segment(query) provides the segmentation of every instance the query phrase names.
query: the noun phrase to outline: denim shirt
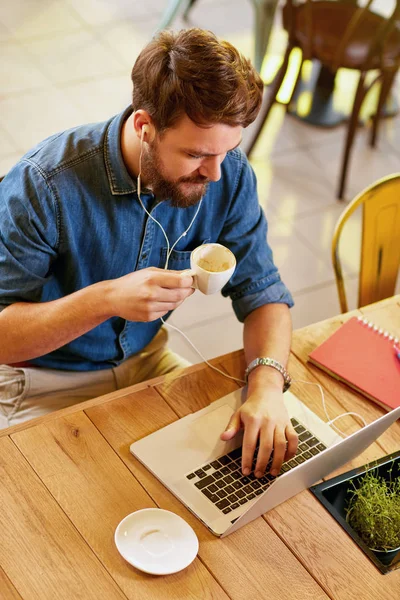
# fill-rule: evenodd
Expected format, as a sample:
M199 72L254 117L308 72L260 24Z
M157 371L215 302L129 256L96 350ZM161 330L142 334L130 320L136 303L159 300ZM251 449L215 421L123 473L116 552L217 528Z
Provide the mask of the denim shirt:
M7 175L0 185L0 310L15 302L46 302L58 299L97 282L121 277L133 271L150 267L165 268L167 250L165 238L158 225L147 216L139 202L135 183L126 169L120 149L121 127L131 111L127 110L105 122L81 126L49 137L26 154ZM221 166L221 180L209 184L198 215L188 234L177 243L169 259L168 268L174 270L190 269L190 252L205 242L217 242L229 247L236 257L237 267L231 279L221 292L230 297L237 317L241 322L254 309L268 303L285 303L292 307L293 301L274 264L271 250L267 243L267 222L258 202L255 176L244 154L238 149L228 153ZM111 368L147 346L162 325L159 319L149 323L127 321L114 316L57 350L30 361L34 365L65 370L90 370ZM168 201L158 203L149 191L143 190L141 196L147 210L163 225L171 246L190 224L197 207L173 208Z

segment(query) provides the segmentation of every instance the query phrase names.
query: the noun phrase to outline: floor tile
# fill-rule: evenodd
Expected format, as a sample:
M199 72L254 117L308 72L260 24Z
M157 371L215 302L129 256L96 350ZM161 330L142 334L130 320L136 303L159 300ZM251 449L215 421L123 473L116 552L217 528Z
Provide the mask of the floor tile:
M291 292L294 293L302 289L329 282L333 279L332 269L325 261L319 257L317 252L312 251L304 242L296 232L293 221L276 220L270 223L268 237L268 241L273 251L274 261L278 268L284 282Z
M206 327L203 323L197 326L186 328L184 332L190 340L206 359L208 359L239 349L243 347L243 325L239 323L232 311L231 315L214 319ZM193 363L203 362L203 358L196 352L188 341L178 332L169 330L170 341L169 345L173 350Z
M94 122L108 119L113 115L123 110L131 104L131 89L132 85L130 80L128 71L125 75L93 80L76 84L72 83L68 84L61 89L64 96L76 105L82 115L83 122ZM101 102L97 101L101 97Z
M130 72L138 55L151 38L158 24L159 19L153 16L153 18L144 22L137 22L134 20L130 20L114 22L98 27L94 30L97 38L109 47L113 49L113 53L119 57L128 70L128 78L130 78Z
M400 115L395 118L390 118L382 120L378 136L378 151L382 149L387 144L391 151L395 153L398 158L400 154Z
M321 129L305 123L293 116L288 114L284 105L277 103L271 109L267 120L264 124L251 154L252 159L258 160L271 156L278 156L295 149L306 148L312 145L318 146L329 141L331 142L341 138L341 129L339 128L328 132ZM252 139L253 131L259 127L260 119L258 119L244 131L242 146L246 152L247 140ZM264 94L263 104L268 100L268 90Z
M306 245L310 247L314 252L332 268L331 251L331 247L334 231L339 218L346 207L341 203L337 203L318 211L315 211L306 216L302 216L294 220L294 228ZM359 269L360 254L361 248L361 227L362 209L356 211L345 224L340 237L339 246L339 256L342 263L342 267L344 275L351 275L357 273Z
M400 167L399 156L388 145L384 140L375 150L368 145L368 128L359 131L354 143L352 155L348 167L348 172L347 187L345 193L345 199L350 200L364 189L370 184L387 175L399 171ZM311 147L308 150L336 190L339 183L339 170L341 166L344 140L340 143L326 144L317 148Z
M0 43L11 41L15 41L15 39L11 31L6 25L1 22L1 17L0 20ZM2 46L0 46L1 50Z
M66 2L55 0L14 0L2 2L0 16L0 21L5 26L20 40L57 34L64 32L79 30L82 26L81 21L74 14Z
M281 218L294 218L300 215L332 205L335 201L333 185L326 178L310 152L306 149L299 148L281 155L263 159L250 159L258 180L258 186L260 203L266 209L271 208L273 212Z
M68 0L68 4L72 7L83 21L87 24L93 26L99 25L122 19L130 20L133 22L150 18L153 13L161 11L158 5L154 0L147 0L144 2L140 2L129 0L114 0L111 2L108 0L86 0L83 2L80 0Z
M18 146L6 131L0 126L0 157L3 157L19 151Z
M340 305L335 280L325 285L294 294L295 305L291 310L293 325L294 330L311 324L334 316L340 313ZM358 283L356 278L345 280L346 294L350 310L357 307L357 287Z
M49 87L13 97L4 98L0 103L1 124L3 128L22 151L25 152L46 137L62 130L75 126L84 122L83 115L76 106L66 99L61 91Z
M24 43L24 48L34 59L37 64L53 83L62 84L73 81L91 79L101 76L125 72L125 66L116 54L114 54L111 48L96 39L92 33L81 31L79 32Z
M41 71L36 65L34 59L27 55L23 47L17 42L7 42L0 45L1 56L0 67L1 91L1 95L4 96L33 89L42 88L50 85L50 81Z
M174 312L168 321L180 328L187 328L202 323L206 325L217 318L225 317L231 314L233 310L230 298L225 298L219 293L208 295L203 295L200 291L196 290L194 294L187 299Z

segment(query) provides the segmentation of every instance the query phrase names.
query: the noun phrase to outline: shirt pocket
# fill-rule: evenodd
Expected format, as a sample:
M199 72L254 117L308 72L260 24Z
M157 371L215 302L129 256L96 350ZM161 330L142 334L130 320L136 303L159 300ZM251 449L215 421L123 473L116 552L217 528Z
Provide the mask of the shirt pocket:
M196 244L193 248L189 250L183 251L172 250L170 254L167 267L166 265L167 255L167 248L163 247L160 252L160 261L159 268L166 268L169 270L175 270L182 271L190 268L190 258L192 251L200 245L207 243L209 243L210 239L206 239L200 244Z

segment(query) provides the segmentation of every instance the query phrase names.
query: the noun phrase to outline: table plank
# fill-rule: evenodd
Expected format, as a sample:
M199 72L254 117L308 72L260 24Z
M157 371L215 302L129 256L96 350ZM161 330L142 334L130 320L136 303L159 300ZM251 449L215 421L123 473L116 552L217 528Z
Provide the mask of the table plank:
M154 502L125 466L93 424L83 412L77 412L71 416L55 419L51 422L14 434L12 439L38 474L79 532L128 598L146 600L160 597L160 584L158 578L145 575L128 564L118 553L113 538L115 529L122 518L138 509L155 506ZM217 597L222 599L227 597L198 558L186 570L168 577L168 583L163 592L163 599L172 598L192 599ZM144 389L141 395L144 409L148 395L154 393ZM138 411L133 418L138 419ZM98 597L109 598L104 594Z
M110 401L114 398L119 398L125 395L129 395L133 391L137 391L151 387L162 381L171 381L184 375L208 368L204 363L199 363L185 368L174 371L165 375L156 377L152 379L144 381L129 387L125 388L82 402L77 405L72 405L66 408L58 410L56 413L52 412L37 418L0 430L0 437L7 437L15 433L40 424L49 422L59 417L71 415L80 410Z
M378 325L400 337L400 295L394 297L390 303L388 301L381 303L377 303L360 309L360 312L369 320Z
M84 541L9 438L3 438L0 442L0 465L1 475L0 498L0 524L2 535L0 547L0 563L6 575L22 597L31 600L52 600L56 598L94 600L101 598L121 600L125 597Z
M212 401L232 392L238 388L239 384L206 366L205 368L200 370L195 373L188 374L172 381L165 380L154 387L179 417L185 416L189 413L199 410Z
M0 566L0 584L1 596L2 600L22 600L22 598L19 594L6 575Z
M202 523L197 519L146 469L129 453L129 445L134 441L176 420L176 413L164 403L159 394L153 389L150 397L150 389L144 400L142 392L134 394L129 398L125 398L91 408L86 411L89 417L151 496L159 507L170 510L184 518L194 529L200 541L199 557L233 600L265 600L266 588L270 598L301 599L322 599L326 600L326 596L319 587L267 524L260 518L227 538L219 539L212 535ZM198 406L199 398L203 397L204 405L209 401L202 396L205 388L208 394L212 394L211 388L207 388L207 383L203 383L202 394L197 396L189 395L194 406ZM182 390L173 385L173 392L177 395L178 405L182 406L183 391L187 384L181 379ZM163 387L163 394L172 402L172 388ZM205 379L209 378L209 372L204 372Z

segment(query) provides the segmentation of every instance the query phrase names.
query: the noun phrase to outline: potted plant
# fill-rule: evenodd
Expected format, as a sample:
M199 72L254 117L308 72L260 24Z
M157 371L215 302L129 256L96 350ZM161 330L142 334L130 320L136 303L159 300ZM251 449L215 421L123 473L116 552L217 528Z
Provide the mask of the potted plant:
M348 489L349 496L346 511L346 520L349 524L353 528L370 550L377 554L383 564L390 564L398 552L400 554L400 476L393 477L393 463L384 477L380 475L376 467L369 470L355 481L352 479L348 482L352 485Z
M361 549L382 573L387 573L400 567L400 450L370 463L311 486L310 490Z

